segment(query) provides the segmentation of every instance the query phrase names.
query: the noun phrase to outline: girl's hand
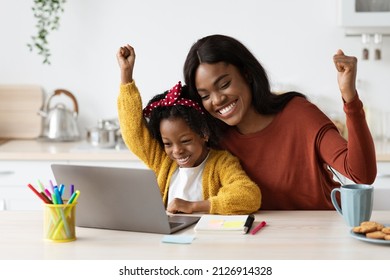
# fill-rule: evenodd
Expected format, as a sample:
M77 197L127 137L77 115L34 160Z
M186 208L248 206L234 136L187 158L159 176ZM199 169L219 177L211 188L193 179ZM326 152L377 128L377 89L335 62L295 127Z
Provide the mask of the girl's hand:
M190 214L194 212L202 212L209 213L210 209L210 203L208 200L198 201L193 201L195 202L188 201L178 198L174 198L169 204L167 208L167 211L175 214L176 213L183 213Z
M171 213L175 214L180 212L181 213L191 214L193 212L192 207L193 202L192 202L177 198L174 198L169 204L167 208L167 211Z
M336 54L332 57L335 65L338 72L338 82L342 97L347 103L353 100L356 95L356 88L355 83L356 85L357 63L357 58L355 57L345 55L342 50L338 50Z
M128 44L119 49L116 56L117 56L117 60L121 71L121 84L125 84L129 83L133 81L133 72L135 61L135 52L133 48L133 47Z

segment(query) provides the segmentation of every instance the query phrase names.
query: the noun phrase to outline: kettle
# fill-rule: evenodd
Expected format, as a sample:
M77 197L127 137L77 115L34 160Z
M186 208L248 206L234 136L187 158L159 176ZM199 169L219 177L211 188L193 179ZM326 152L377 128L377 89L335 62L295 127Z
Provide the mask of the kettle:
M42 134L40 138L53 141L75 141L80 139L80 135L79 130L77 125L78 109L78 104L76 99L72 93L64 89L57 89L51 97L47 101L43 109L39 113L43 118ZM50 103L53 97L62 95L61 94L68 96L73 102L74 109L73 111L66 108L66 106L62 103L58 103L52 108L50 107Z

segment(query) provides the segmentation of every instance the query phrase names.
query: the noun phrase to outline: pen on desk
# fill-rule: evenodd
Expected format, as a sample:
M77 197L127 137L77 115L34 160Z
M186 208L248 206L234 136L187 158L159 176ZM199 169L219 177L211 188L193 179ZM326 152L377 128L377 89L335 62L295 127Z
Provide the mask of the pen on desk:
M250 228L251 228L253 223L255 219L254 215L252 213L250 216L249 214L244 225L244 232L245 234L249 232Z
M42 194L37 191L31 184L26 185L40 198L43 202L47 203L45 199L42 195Z
M259 222L261 223L255 227L250 233L253 235L255 234L262 228L266 225L266 222L265 221L261 221L263 222Z

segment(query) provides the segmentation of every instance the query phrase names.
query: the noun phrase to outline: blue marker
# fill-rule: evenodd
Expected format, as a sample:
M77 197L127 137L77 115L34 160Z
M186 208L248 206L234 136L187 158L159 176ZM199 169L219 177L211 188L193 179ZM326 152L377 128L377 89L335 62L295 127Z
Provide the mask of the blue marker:
M57 203L59 204L63 204L63 201L61 195L57 186L55 186L54 189L54 194L56 198Z
M64 191L65 187L64 184L61 184L59 188L60 195L63 196Z

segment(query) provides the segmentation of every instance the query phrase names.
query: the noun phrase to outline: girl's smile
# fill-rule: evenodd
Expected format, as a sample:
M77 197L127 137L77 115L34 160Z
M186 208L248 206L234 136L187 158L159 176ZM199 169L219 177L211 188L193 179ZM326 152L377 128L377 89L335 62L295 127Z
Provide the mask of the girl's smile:
M206 143L208 139L208 136L202 137L193 131L182 118L171 118L167 119L163 119L160 124L160 131L165 151L170 158L176 162L181 167L195 167L202 163L208 153L208 149Z

